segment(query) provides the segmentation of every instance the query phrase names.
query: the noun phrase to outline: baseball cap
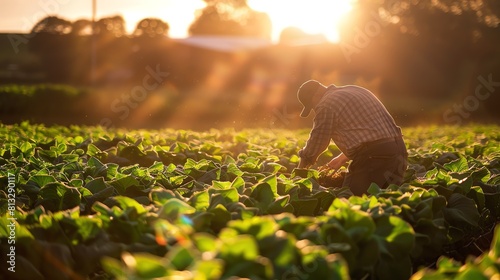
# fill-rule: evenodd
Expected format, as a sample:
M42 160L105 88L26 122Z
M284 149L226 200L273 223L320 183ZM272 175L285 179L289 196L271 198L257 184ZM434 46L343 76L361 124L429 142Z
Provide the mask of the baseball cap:
M301 117L306 118L310 113L310 112L313 108L313 98L316 92L321 85L318 81L314 80L308 80L300 86L298 91L297 93L297 97L299 101L304 107L300 115Z

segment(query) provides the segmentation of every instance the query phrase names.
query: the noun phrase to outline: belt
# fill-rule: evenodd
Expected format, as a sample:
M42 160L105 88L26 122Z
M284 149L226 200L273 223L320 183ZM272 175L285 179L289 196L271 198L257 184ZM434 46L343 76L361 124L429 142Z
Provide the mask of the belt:
M359 153L361 151L367 148L371 147L375 145L390 143L396 143L401 140L401 136L396 136L398 137L394 137L384 138L368 142L365 142L361 144L356 148L355 149L353 154Z
M396 142L401 139L399 138L401 137L391 137L389 138L384 138L368 142L362 144L362 146L374 145L379 144L383 144L387 143Z

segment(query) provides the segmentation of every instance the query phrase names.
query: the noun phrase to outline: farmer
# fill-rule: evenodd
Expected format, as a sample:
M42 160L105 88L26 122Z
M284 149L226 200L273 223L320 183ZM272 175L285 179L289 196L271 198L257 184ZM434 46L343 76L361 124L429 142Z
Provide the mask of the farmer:
M331 140L333 140L342 153L327 163L322 169L336 170L352 159L342 186L348 186L354 195L363 195L372 183L376 183L380 188L385 188L390 184L401 184L407 165L407 153L401 130L384 106L373 93L362 87L352 85L344 86L329 85L328 87L314 80L310 80L301 85L296 96L304 107L300 116L306 118L311 110L315 111L314 123L305 147L299 151L300 160L298 168L308 168L316 162L319 155L326 150Z

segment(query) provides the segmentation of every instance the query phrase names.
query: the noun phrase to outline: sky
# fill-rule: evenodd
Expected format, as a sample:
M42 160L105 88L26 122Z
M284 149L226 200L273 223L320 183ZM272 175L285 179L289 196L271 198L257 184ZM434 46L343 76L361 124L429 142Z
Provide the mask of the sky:
M270 16L273 26L273 39L277 39L282 29L288 26L298 27L311 34L323 34L335 42L338 38L337 24L341 16L347 13L351 8L352 0L247 0L250 7L256 10L265 12ZM96 0L96 15L97 19L108 16L121 15L125 18L127 32L131 34L139 20L149 17L161 18L170 25L169 36L175 38L181 38L186 37L189 26L195 18L195 12L206 5L202 0ZM37 22L48 15L56 15L67 20L72 21L83 18L90 19L92 15L92 0L0 0L1 4L0 15L0 32L29 32Z

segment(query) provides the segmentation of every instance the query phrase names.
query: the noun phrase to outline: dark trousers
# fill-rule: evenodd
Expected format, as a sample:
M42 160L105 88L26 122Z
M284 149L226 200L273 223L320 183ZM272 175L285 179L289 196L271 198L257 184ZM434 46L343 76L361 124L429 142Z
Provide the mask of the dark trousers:
M367 193L369 186L373 183L377 184L380 188L386 188L391 184L402 184L405 171L407 167L407 151L402 137L398 137L393 139L384 139L364 144L359 147L355 153L349 166L348 170L342 186L348 186L354 195L360 196Z

